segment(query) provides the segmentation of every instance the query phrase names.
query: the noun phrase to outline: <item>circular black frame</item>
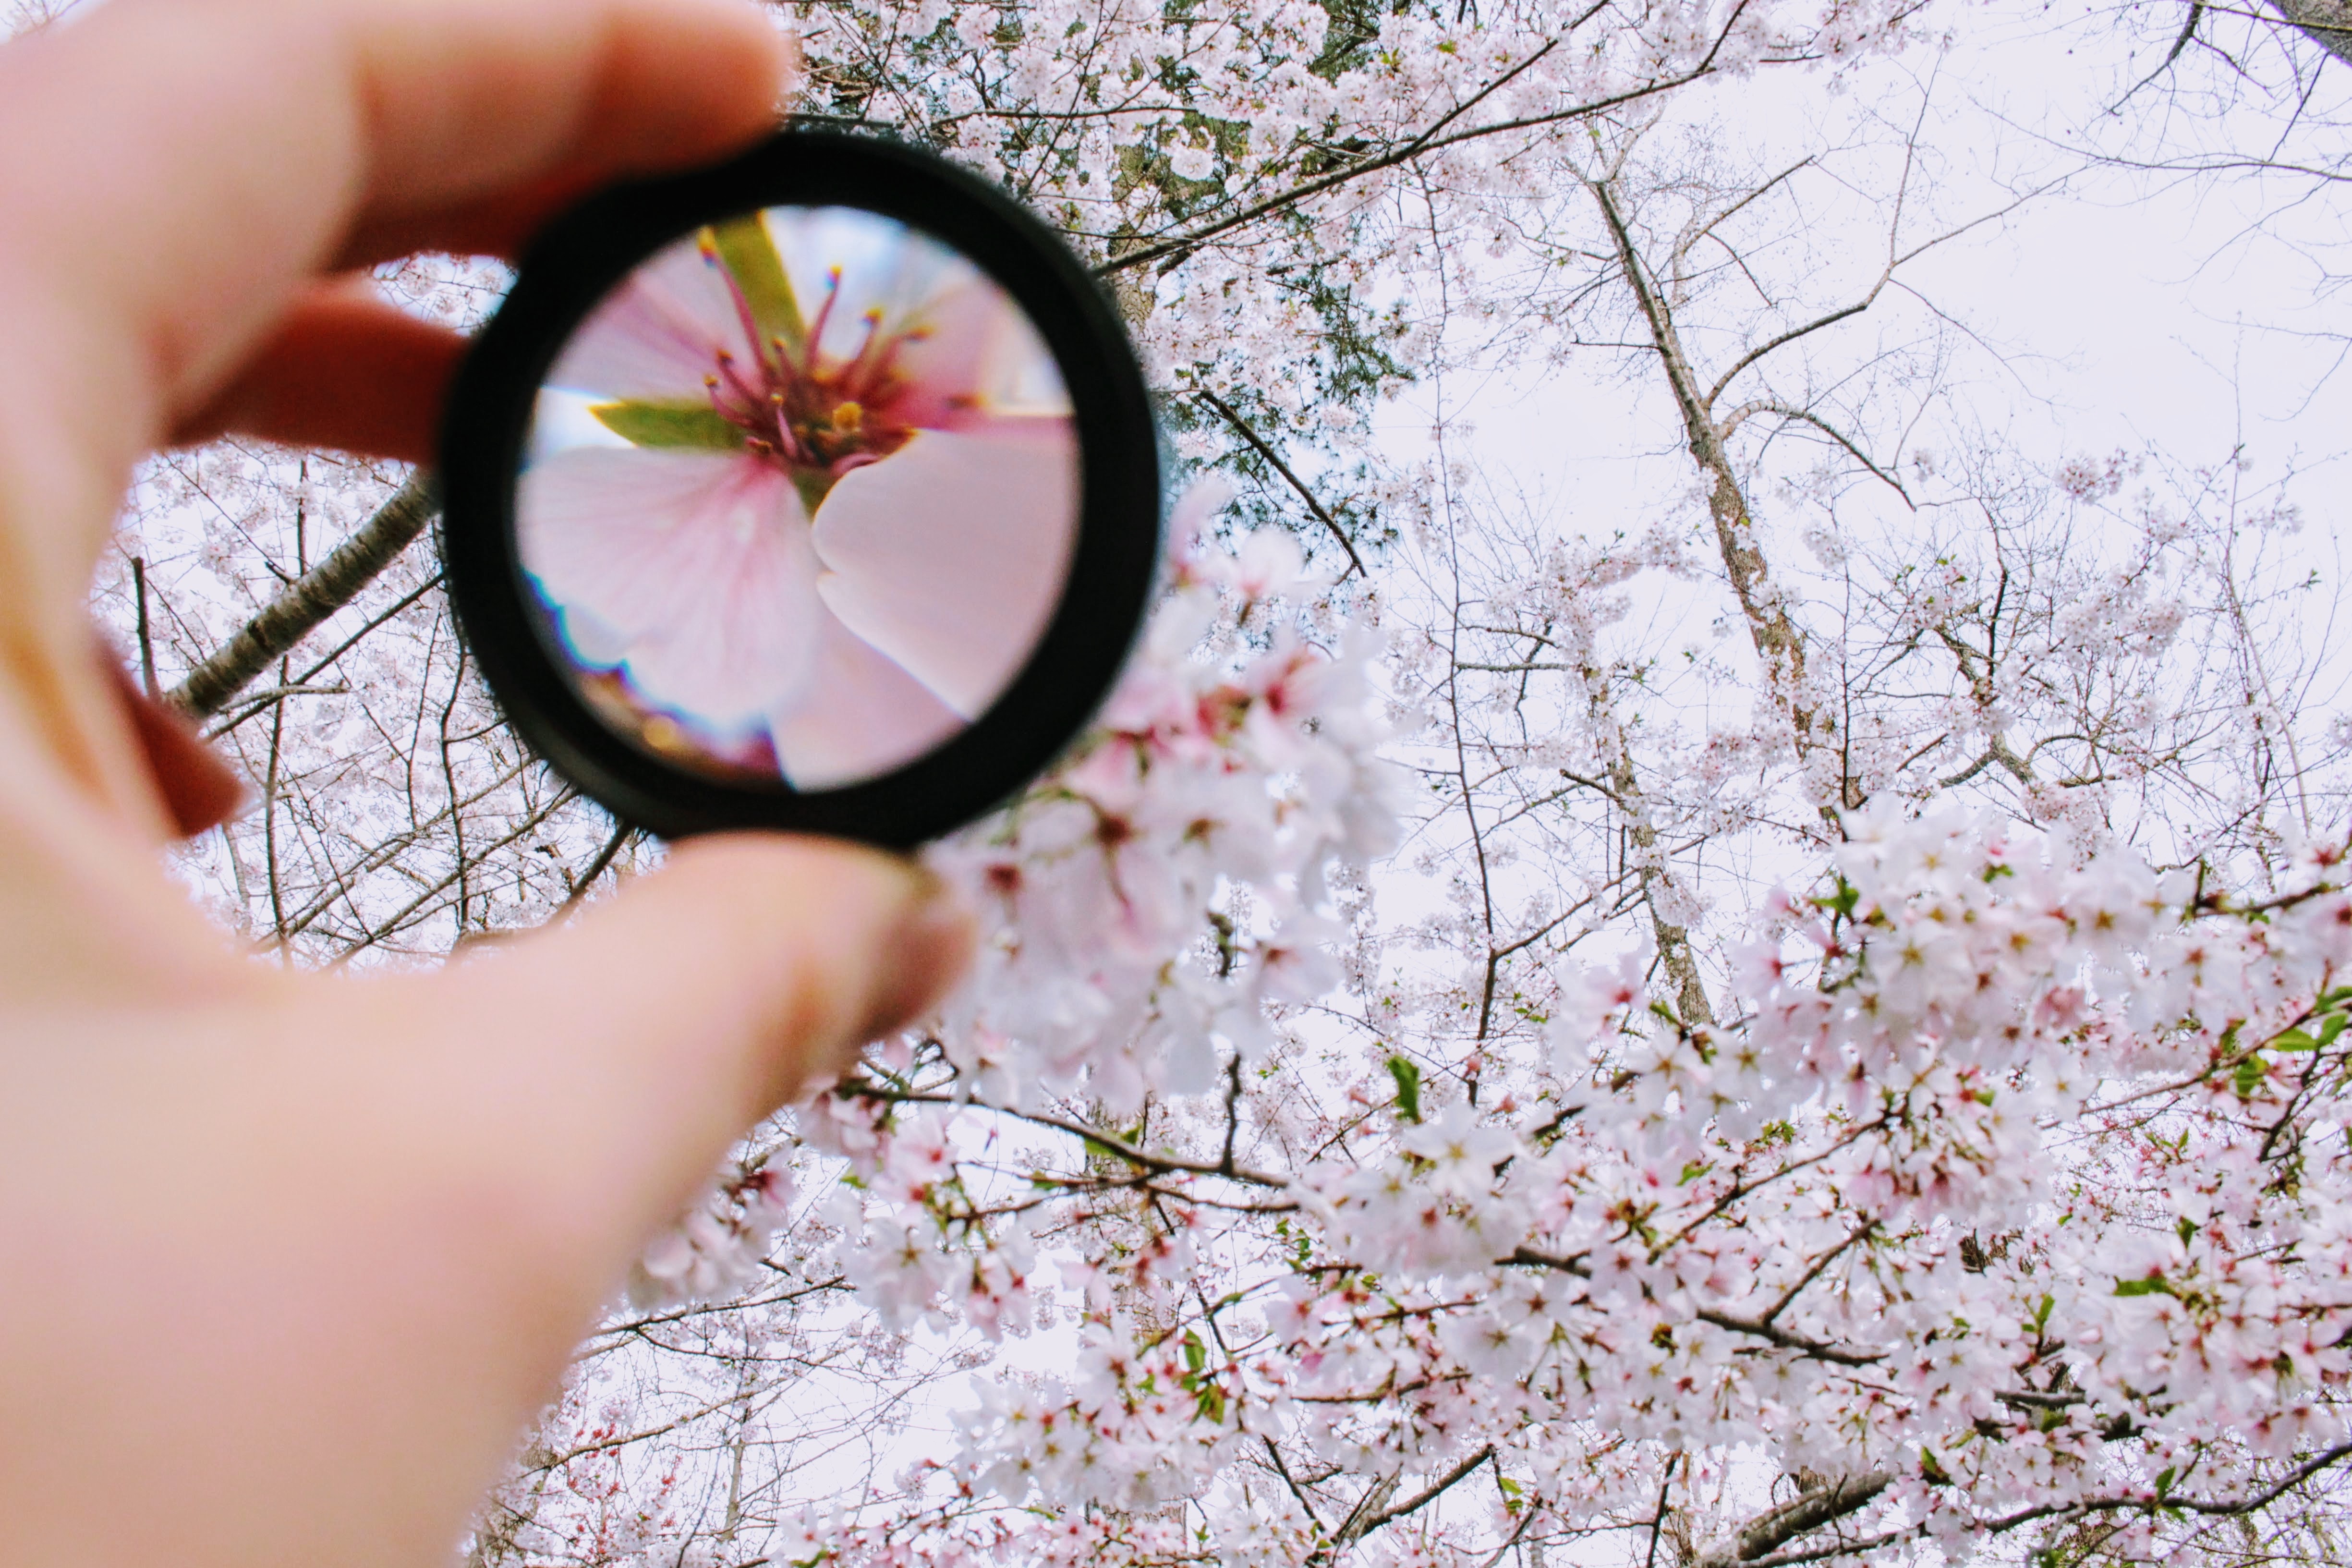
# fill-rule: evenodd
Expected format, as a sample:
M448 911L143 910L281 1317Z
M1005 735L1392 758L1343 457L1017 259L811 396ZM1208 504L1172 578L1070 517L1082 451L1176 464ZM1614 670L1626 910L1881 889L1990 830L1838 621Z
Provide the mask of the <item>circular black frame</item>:
M563 777L624 820L668 838L728 828L778 828L835 835L895 848L910 847L970 822L1040 774L1076 738L1108 693L1144 618L1160 555L1163 487L1157 426L1140 364L1102 289L1055 233L998 187L924 151L874 137L788 128L734 160L703 170L609 189L549 224L525 254L511 290L463 363L450 396L440 439L444 569L462 635L512 728ZM541 633L534 593L518 560L515 491L541 384L575 329L628 273L656 252L709 223L776 205L845 206L892 217L963 253L1025 310L1055 357L1074 409L1081 473L1077 537L1062 597L1034 654L993 704L951 741L895 771L835 789L799 792L781 780L723 781L667 763L614 731L589 708Z

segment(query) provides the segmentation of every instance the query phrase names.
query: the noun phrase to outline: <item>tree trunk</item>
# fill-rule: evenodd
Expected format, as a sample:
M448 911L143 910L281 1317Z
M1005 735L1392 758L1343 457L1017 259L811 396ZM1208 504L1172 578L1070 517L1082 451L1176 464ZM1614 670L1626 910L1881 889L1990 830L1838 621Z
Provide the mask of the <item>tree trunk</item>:
M2279 15L2340 60L2352 64L2352 5L2344 0L2270 0Z

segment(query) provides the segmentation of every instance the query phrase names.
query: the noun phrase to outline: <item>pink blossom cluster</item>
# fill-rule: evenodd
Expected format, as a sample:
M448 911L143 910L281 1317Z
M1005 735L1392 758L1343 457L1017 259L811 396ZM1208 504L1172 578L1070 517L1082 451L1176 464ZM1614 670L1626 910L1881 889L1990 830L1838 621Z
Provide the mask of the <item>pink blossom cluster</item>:
M1166 1137L1003 1155L1019 1122L950 1104L951 1085L1039 1053L978 1066L913 1053L822 1115L859 1178L855 1273L877 1307L1001 1330L1056 1300L1077 1334L1070 1373L980 1381L940 1485L965 1505L1017 1504L1053 1522L1018 1536L1024 1558L1059 1530L1113 1551L1095 1520L1142 1521L1186 1498L1207 1510L1220 1562L1386 1561L1403 1541L1360 1546L1267 1462L1325 1477L1419 1479L1373 1500L1381 1512L1444 1477L1485 1468L1494 1529L1581 1527L1643 1508L1683 1455L1759 1445L1780 1463L1873 1489L1856 1527L1895 1553L1930 1541L1948 1557L2025 1521L2102 1515L2143 1531L2163 1505L2230 1508L2346 1437L2335 1407L2352 1368L2352 1160L2347 1152L2352 900L2339 887L2340 848L2318 852L2289 891L2251 906L2131 855L1884 806L1851 816L1832 871L1811 897L1777 900L1740 962L1741 1016L1690 1025L1646 983L1640 956L1570 979L1538 1049L1496 1053L1476 1094L1397 1073L1386 1104L1352 1086L1362 1110L1344 1148L1297 1146L1272 1170L1215 1159L1216 1116L1171 1117ZM850 1531L825 1549L844 1561L900 1561ZM1005 1102L1046 1127L1065 1096ZM1203 1289L1197 1258L1214 1252L1221 1295Z
M1339 979L1326 947L1338 930L1323 914L1326 868L1335 860L1362 868L1396 843L1397 773L1377 752L1388 734L1367 677L1381 639L1363 628L1341 632L1335 650L1316 646L1277 607L1315 590L1287 534L1255 534L1232 554L1192 541L1215 496L1204 492L1179 510L1173 589L1093 734L1050 777L1003 813L936 852L933 863L971 889L990 921L977 972L938 1031L940 1047L981 1100L1024 1109L1079 1089L1114 1113L1132 1113L1148 1091L1197 1095L1217 1079L1216 1037L1255 1060L1271 1041L1265 1005L1311 1001ZM1242 634L1230 650L1207 652L1221 620Z

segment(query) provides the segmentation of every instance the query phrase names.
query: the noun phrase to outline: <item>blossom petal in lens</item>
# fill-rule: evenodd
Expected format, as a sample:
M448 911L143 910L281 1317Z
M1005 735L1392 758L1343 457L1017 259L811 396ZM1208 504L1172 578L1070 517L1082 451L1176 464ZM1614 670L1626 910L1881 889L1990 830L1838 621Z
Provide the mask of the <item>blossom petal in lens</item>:
M766 715L775 752L786 773L799 788L820 789L852 783L875 772L877 760L919 756L937 747L963 729L969 721L896 663L829 617L825 622L805 690Z
M815 552L827 570L816 589L829 609L858 635L892 658L969 718L976 715L1014 677L1051 612L1067 572L1071 536L1037 528L1036 518L1070 516L1076 509L1076 475L1066 440L1051 430L987 436L923 431L889 461L863 468L843 478L813 530Z
M587 664L624 668L639 693L651 703L690 710L716 729L741 728L794 698L805 686L826 616L815 592L817 571L802 500L788 479L767 467L716 453L578 447L535 465L524 475L520 501L521 549L543 592L559 610L566 642Z
M551 371L518 500L520 552L560 639L600 711L656 750L720 773L771 769L798 788L832 788L879 773L939 747L998 699L1028 658L1059 600L1076 539L1078 465L1066 393L1037 332L1003 290L952 252L891 221L839 209L781 209L709 228L641 266L588 321Z

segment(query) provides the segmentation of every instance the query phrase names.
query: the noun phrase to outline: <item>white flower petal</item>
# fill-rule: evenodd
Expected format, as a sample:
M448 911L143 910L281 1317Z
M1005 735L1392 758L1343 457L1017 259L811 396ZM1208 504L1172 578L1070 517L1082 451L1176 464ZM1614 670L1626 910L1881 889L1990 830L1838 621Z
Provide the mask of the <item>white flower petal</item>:
M982 436L921 430L894 456L853 471L839 480L818 511L814 535L817 555L828 570L816 589L840 620L968 717L976 716L999 696L1034 649L1061 597L1076 542L1078 474L1075 439L1066 421L1039 420L1034 432Z
M624 664L645 698L724 729L755 719L796 698L810 677L824 613L814 588L818 570L799 497L784 475L751 458L672 450L578 448L530 467L522 476L517 505L522 563L563 616L567 638L586 663Z
M828 615L823 616L809 679L798 698L772 712L768 726L786 780L801 789L827 789L868 779L925 754L966 727L967 721L901 668Z

